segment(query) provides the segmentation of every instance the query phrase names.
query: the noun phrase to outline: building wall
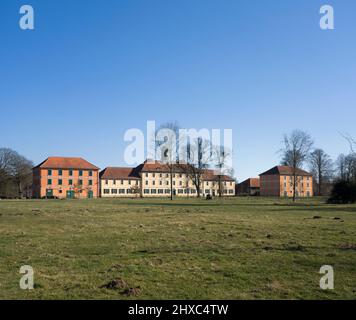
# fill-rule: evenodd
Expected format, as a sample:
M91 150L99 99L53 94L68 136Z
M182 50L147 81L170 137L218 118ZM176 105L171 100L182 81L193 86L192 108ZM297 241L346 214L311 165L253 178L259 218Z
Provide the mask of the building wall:
M261 176L260 177L260 195L263 196L280 196L280 176L278 175L263 175Z
M71 170L67 169L62 169L62 174L60 174L60 169L50 169L36 168L33 172L33 197L38 198L42 198L47 196L47 191L52 190L53 197L63 198L67 198L67 191L73 192L75 198L88 198L89 192L91 191L94 198L99 197L98 174L98 170L84 170L72 169L72 175L69 174ZM90 177L89 172L93 173ZM80 170L82 174L80 177ZM90 185L89 180L92 184Z
M261 175L260 178L260 192L261 196L270 196L289 197L293 197L293 176L285 175ZM296 197L309 197L313 196L313 185L311 176L297 176Z
M296 196L301 197L309 197L313 196L313 180L311 176L297 176ZM293 186L294 178L293 176L283 175L284 176L280 176L280 196L284 197L285 196L292 197L293 195Z
M100 196L105 198L120 197L131 197L136 196L134 192L138 189L138 193L136 195L140 196L141 190L141 180L131 179L127 180L123 179L100 179Z
M138 185L140 188L140 196L145 197L169 197L171 189L170 182L170 176L168 173L146 172L142 172L141 176L141 181L137 181ZM132 180L130 185L130 180L113 180L101 179L100 184L100 193L102 197L132 197L136 195L127 192L127 189L130 189L134 183ZM175 196L184 197L197 197L196 189L192 181L184 174L175 173L173 176L173 188L175 191ZM218 183L211 181L202 181L202 190L201 195L211 194L217 196L218 194ZM235 181L228 181L224 187L225 191L224 196L235 196ZM119 189L125 189L125 192L120 193Z

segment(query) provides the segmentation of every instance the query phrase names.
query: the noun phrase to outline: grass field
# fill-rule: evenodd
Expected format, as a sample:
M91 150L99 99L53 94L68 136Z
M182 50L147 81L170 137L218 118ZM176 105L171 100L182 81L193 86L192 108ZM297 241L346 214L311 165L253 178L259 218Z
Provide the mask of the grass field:
M234 198L221 200L178 199L174 201L160 199L38 200L0 201L0 299L356 299L356 206L323 204L322 199L300 200L294 204L287 200L259 198ZM333 265L335 274L335 289L326 291L319 288L319 270L322 265ZM30 291L19 289L20 271L22 265L31 265L35 273L35 289ZM113 289L104 286L114 279L122 279L116 282ZM139 289L128 291L126 287Z

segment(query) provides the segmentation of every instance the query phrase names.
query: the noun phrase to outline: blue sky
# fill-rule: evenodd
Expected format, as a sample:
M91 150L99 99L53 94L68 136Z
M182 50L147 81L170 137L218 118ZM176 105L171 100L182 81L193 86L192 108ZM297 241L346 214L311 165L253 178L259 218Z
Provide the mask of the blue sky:
M235 174L239 180L258 174L278 163L282 136L296 128L308 131L313 136L316 146L321 147L333 157L349 149L338 130L356 136L356 40L356 1L282 0L265 1L253 0L104 0L64 0L60 1L38 0L2 0L0 4L0 107L2 120L0 124L0 146L13 148L37 163L50 155L81 156L101 167L124 165L123 155L126 144L123 139L125 130L132 128L145 129L147 120L155 120L158 124L175 120L184 128L233 128ZM32 4L35 11L35 31L24 31L19 28L19 7L24 4ZM323 31L319 28L320 6L327 3L335 7L335 30Z

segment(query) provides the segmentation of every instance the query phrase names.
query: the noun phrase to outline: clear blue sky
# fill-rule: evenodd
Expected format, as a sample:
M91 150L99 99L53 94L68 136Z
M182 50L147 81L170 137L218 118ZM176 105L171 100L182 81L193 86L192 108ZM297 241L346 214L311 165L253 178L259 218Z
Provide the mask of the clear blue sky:
M51 1L47 0L0 0L0 108L1 112L0 135L0 146L13 148L37 163L50 155L81 156L101 167L123 165L124 131L130 128L145 128L147 119L160 123L174 120L185 128L232 128L234 143L234 168L239 180L256 175L278 163L282 136L296 128L308 131L315 138L315 144L335 158L339 153L348 151L348 147L337 131L344 131L356 137L356 1L282 0L261 1L257 0L74 0ZM326 3L335 6L335 31L322 31L319 27L319 7ZM22 4L32 4L35 10L35 31L22 31L19 27L19 9Z

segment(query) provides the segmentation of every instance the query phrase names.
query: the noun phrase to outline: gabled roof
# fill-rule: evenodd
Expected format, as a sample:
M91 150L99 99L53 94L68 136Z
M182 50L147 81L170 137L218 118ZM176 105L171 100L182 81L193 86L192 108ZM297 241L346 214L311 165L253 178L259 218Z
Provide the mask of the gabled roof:
M245 180L242 182L238 184L241 185L245 185L245 183L248 187L253 188L259 188L260 186L260 179L258 178L249 178Z
M99 168L90 163L84 159L79 157L49 157L41 163L35 167L34 168L56 169L82 169L95 170L99 170Z
M265 175L293 175L293 167L285 166L275 166L269 170L260 174L260 176ZM311 174L301 169L296 168L296 174L300 176L312 176Z
M140 176L135 172L135 168L119 167L108 167L101 171L99 175L101 179L109 179L113 180L117 179L118 180L122 179L127 180L136 180L140 179Z
M202 177L204 181L216 181L219 179L219 175L213 170L209 169L205 169L203 174ZM221 180L219 181L235 181L235 179L227 175L221 175Z

